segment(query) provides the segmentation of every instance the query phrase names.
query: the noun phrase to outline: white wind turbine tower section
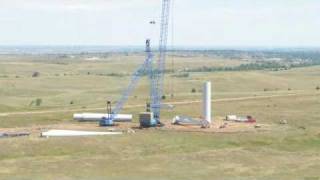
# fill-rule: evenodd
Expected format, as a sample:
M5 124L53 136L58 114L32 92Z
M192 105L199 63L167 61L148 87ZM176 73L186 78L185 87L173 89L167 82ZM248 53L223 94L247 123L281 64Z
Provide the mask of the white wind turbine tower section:
M207 82L204 84L203 91L203 119L206 123L211 124L212 122L211 104L211 82Z

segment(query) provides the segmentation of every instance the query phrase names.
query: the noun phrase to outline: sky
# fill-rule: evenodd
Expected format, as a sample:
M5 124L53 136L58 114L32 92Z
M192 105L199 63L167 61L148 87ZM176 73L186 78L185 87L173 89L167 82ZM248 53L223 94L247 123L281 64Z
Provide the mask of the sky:
M0 0L0 45L108 45L129 46L144 45L145 39L150 37L153 43L158 45L161 7L161 0ZM320 0L173 0L171 15L171 21L169 33L169 44L177 46L189 46L242 47L254 47L258 46L269 47L320 47ZM156 25L149 25L150 20L156 20Z

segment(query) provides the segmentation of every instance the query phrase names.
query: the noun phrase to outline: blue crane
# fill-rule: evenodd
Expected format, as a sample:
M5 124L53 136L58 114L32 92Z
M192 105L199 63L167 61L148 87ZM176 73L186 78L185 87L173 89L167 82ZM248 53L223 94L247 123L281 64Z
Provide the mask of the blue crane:
M146 48L147 56L145 60L141 66L132 74L130 83L128 87L124 90L120 100L118 100L114 108L111 112L111 114L108 114L108 117L105 117L99 122L100 126L109 126L113 125L113 120L114 122L115 117L122 109L124 105L127 101L130 96L137 85L138 82L143 75L148 74L151 76L152 70L151 71L152 65L153 55L151 51L150 44L150 40L147 40L146 43Z
M150 80L150 108L154 115L154 118L159 125L160 123L160 113L162 105L161 103L163 95L163 87L164 81L165 65L167 46L168 32L169 20L170 4L170 0L162 0L162 6L160 34L159 51L159 58L156 63L156 67L154 67L154 61L153 63L154 56L151 50L150 44L150 40L147 38L146 45L146 58L144 62L132 75L130 83L128 87L124 91L120 99L117 103L109 116L100 121L100 126L107 126L112 125L115 117L122 109L124 105L127 101L129 97L132 93L141 77L147 74ZM149 24L155 24L155 21L151 21L153 22Z
M157 62L157 66L153 72L151 83L151 110L154 114L154 117L158 123L159 125L160 123L160 114L162 105L161 103L163 96L163 86L164 82L165 66L167 48L168 30L169 25L170 7L170 0L163 0L162 3L161 23L160 32L159 53L159 58Z

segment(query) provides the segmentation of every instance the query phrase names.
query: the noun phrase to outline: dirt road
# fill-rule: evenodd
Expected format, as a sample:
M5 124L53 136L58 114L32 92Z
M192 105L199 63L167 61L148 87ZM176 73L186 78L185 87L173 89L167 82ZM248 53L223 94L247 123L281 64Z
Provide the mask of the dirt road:
M0 113L0 117L8 116L23 115L41 114L52 113L74 112L80 112L87 111L85 112L92 111L105 110L105 107L101 108L96 108L76 109L64 109L56 110L36 111L32 111L16 112ZM258 96L243 97L235 98L225 98L212 100L212 102L221 102L240 101L250 100L259 99L273 98L282 97L288 97L293 96L306 95L304 94L288 94L284 95L278 95ZM172 102L168 102L164 104L177 105L184 105L189 104L200 103L203 101L199 100L194 100L196 101L188 101ZM131 108L144 107L145 105L146 104L142 104L138 105L131 105L125 106L126 109Z

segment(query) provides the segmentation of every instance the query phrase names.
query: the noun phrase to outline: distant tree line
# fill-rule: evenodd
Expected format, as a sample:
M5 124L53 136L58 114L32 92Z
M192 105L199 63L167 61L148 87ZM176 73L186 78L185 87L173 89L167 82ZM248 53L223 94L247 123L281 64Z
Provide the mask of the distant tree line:
M254 63L242 64L238 66L230 67L211 67L205 66L196 68L186 69L185 68L184 72L210 72L229 71L241 71L260 70L272 70L276 71L283 70L287 70L292 68L305 67L317 65L320 65L320 61L318 62L306 62L287 64L286 62L285 64L273 61L269 62L265 61L265 62Z
M244 59L261 60L276 59L274 58L280 59L286 61L294 61L298 60L309 61L320 61L320 51L316 50L309 49L301 50L279 49L267 50L257 50L251 49L253 50L177 50L173 52L173 56L178 56L189 57L203 55L201 56L214 57L219 57L227 59Z

